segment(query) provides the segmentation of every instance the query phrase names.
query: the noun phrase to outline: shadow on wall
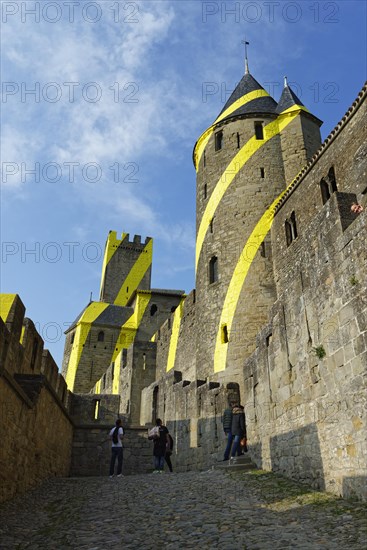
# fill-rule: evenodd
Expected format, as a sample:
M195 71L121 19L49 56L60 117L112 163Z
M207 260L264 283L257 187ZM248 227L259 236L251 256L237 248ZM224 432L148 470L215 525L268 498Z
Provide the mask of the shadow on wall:
M290 431L270 438L270 453L272 470L283 475L311 485L312 489L325 490L325 485L324 472L319 440L317 427L315 423L312 423L299 429Z
M76 428L74 434L72 458L70 476L108 476L111 453L111 442L109 436L109 432L113 425L84 428ZM125 429L123 457L123 475L141 474L149 472L153 470L152 455L152 447L151 443L147 438L146 430L130 429Z
M70 476L102 476L108 474L111 451L111 443L109 435L110 430L115 426L115 421L119 416L120 397L116 395L96 394L73 394L71 412L74 423ZM126 428L126 418L122 417L122 422L124 429L124 456L123 473L127 475L149 472L152 468L152 452L150 443L147 438L147 434L145 428Z
M355 499L367 501L367 476L356 476L354 477L344 477L342 487L344 499L345 498Z
M257 441L256 443L252 444L250 439L247 443L249 454L249 455L254 463L256 464L257 468L261 469L263 468L262 451L262 446L261 442Z
M208 470L223 460L224 452L227 441L227 437L224 433L221 421L221 416L204 419L188 419L176 421L167 421L166 425L174 440L174 445L173 454L171 458L174 470L179 472L201 470ZM248 455L251 456L251 446L249 446L249 451Z

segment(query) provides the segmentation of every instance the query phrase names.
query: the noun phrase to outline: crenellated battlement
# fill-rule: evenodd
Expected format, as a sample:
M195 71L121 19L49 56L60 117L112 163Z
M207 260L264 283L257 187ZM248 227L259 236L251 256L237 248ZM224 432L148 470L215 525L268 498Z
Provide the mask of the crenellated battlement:
M41 480L56 475L66 476L69 472L73 426L68 410L70 398L66 383L49 351L44 349L44 343L31 319L25 317L25 306L17 294L0 294L0 391L2 407L0 428L1 452L12 458L5 461L1 460L0 487L0 501L5 500L37 483ZM14 441L22 441L22 446L27 449L27 475L23 477L18 474L23 468L24 460L23 453L14 453Z

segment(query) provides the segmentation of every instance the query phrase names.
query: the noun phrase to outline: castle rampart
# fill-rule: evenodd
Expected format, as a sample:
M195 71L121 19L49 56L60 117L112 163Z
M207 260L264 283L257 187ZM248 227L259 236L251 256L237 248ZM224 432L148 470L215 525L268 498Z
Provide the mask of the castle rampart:
M0 342L0 393L1 397L0 448L0 501L5 500L52 476L67 476L69 472L73 426L68 410L68 403L70 394L67 390L65 381L58 371L56 364L48 351L43 349L43 340L36 330L31 320L24 317L25 308L18 295L1 295Z

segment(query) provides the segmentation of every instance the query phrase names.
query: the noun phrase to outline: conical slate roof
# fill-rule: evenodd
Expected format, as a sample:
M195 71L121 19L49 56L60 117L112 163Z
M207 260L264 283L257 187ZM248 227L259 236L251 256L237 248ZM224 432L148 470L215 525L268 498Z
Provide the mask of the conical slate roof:
M289 108L296 105L299 106L304 106L300 99L297 96L288 85L286 85L283 90L282 94L275 112L279 114Z
M222 121L243 114L272 113L276 113L277 102L270 96L251 74L247 73L242 78L229 98L217 119ZM229 114L223 117L227 110Z

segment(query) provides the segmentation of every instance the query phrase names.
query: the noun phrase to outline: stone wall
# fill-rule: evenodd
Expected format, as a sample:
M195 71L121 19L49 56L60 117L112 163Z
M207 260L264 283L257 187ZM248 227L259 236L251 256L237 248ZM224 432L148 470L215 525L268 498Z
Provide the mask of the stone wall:
M174 369L182 372L185 379L192 380L196 378L196 340L197 334L195 318L196 294L194 289L184 300L182 311L182 315L178 335L178 339L174 364ZM166 374L168 358L171 342L174 315L172 313L170 317L160 328L155 339L157 347L157 357L156 362L157 368L155 377L157 380Z
M350 213L350 205L360 196L366 177L366 164L350 162L360 150L360 140L366 131L361 107L315 161L311 171L306 174L278 211L272 229L274 269L278 298L271 312L270 323L258 336L256 353L244 364L245 400L251 450L256 461L261 466L310 483L315 487L348 497L367 498L366 485L367 439L365 398L367 365L366 234L366 212L356 215ZM335 172L337 189L323 205L320 184L332 166ZM294 211L298 236L287 246L285 224Z
M141 423L148 426L158 417L162 419L174 439L174 448L172 458L172 463L175 471L187 471L195 469L210 469L218 460L222 460L226 441L222 425L222 415L230 400L239 401L239 385L235 383L228 383L225 387L216 382L206 382L202 380L187 381L182 378L182 373L178 371L170 371L161 379L143 390Z
M0 318L0 359L0 411L1 415L0 430L0 501L8 499L53 476L68 476L71 456L72 424L68 411L69 396L64 379L58 372L57 366L48 351L43 349L43 340L37 332L32 321L24 317L25 308L18 295L1 295L2 301L12 296L12 304L8 314L4 314L5 322Z
M70 476L93 476L108 475L111 452L111 444L109 433L119 415L120 399L118 395L94 394L72 396L71 413L75 426L72 447L72 458ZM148 472L152 471L152 444L147 438L147 431L142 428L126 428L126 421L127 417L121 416L125 433L123 445L123 474L127 475ZM96 402L100 403L96 411Z
M222 373L213 374L211 367L222 294L220 288L233 266L237 235L229 217L240 208L246 215L248 206L243 205L236 194L220 206L228 209L228 215L214 220L213 233L208 232L202 251L207 260L212 254L227 248L218 283L208 286L206 267L199 268L197 281L199 288L195 306L196 352L189 350L194 343L192 332L181 327L174 370L165 372L172 334L172 323L161 327L157 344L157 380L142 391L141 424L152 422L156 416L161 417L175 437L174 467L179 470L208 467L221 458L225 443L220 427L220 417L228 398L228 386L239 387L241 399L246 408L250 454L258 465L347 497L366 498L366 471L367 455L365 391L367 363L366 240L366 210L359 215L351 214L350 207L353 201L365 202L367 162L366 146L361 144L366 133L365 108L361 96L303 171L281 202L265 244L265 251L259 251L250 269L236 315L235 333L231 342L233 353L229 350L229 367ZM213 158L207 157L206 169L202 167L198 177L198 220L205 206L202 192L206 182L209 195L215 182L215 166L225 151ZM308 159L317 142L317 133L307 117L299 121L306 141L303 153ZM255 287L260 288L257 279L268 284L261 290L268 293L267 323L262 321L255 295ZM277 152L264 149L268 158L252 159L247 166L254 186L259 165L277 159ZM320 186L322 178L328 183L330 195L325 201ZM286 224L292 221L295 231L287 243ZM296 173L295 159L290 156L287 170ZM186 370L184 365L193 363L192 356L196 356L196 369ZM271 261L275 286L271 284L273 274L267 271L266 260ZM249 319L246 306L255 308ZM249 356L251 339L255 351ZM187 343L180 349L181 338ZM243 334L248 327L255 330Z

